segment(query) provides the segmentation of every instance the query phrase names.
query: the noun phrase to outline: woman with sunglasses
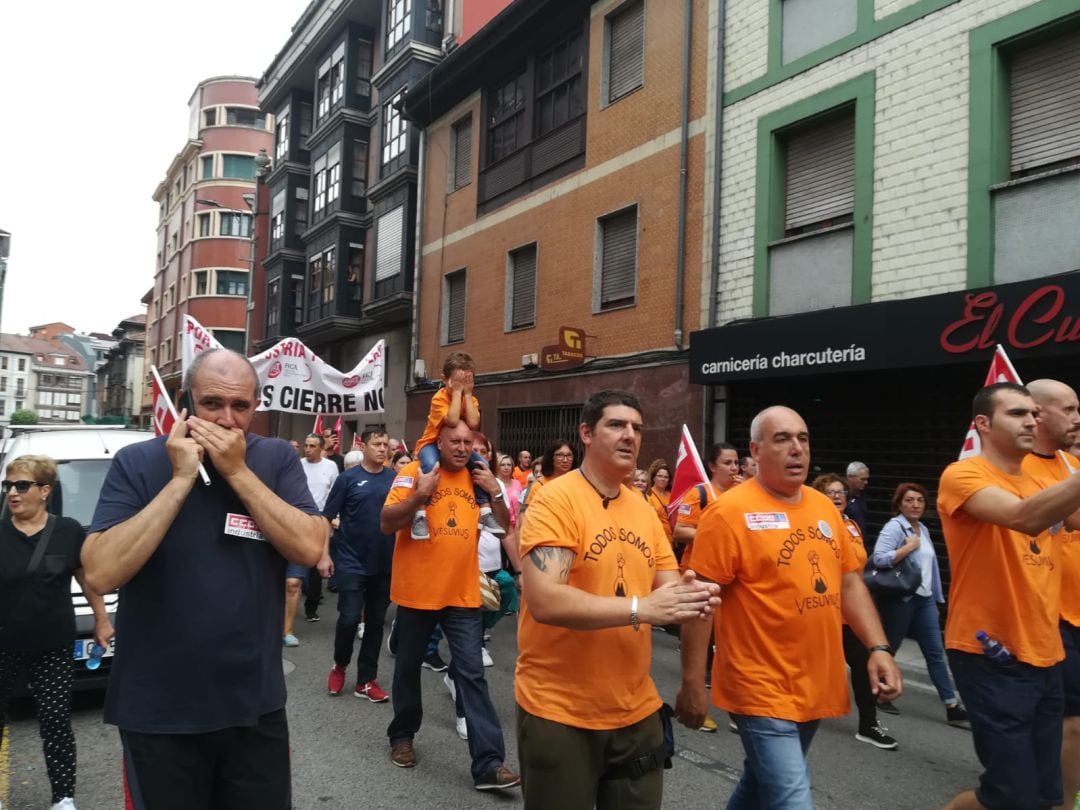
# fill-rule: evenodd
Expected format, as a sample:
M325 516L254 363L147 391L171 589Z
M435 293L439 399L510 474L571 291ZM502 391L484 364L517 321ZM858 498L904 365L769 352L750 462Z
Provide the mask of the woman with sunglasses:
M5 497L6 513L0 523L0 741L6 721L8 703L17 678L25 670L34 697L47 771L52 788L52 810L73 810L76 776L75 740L70 721L72 682L72 651L77 632L70 588L71 576L77 577L95 617L94 641L106 647L114 635L102 597L85 589L79 553L86 533L74 519L49 515L47 505L57 479L57 464L48 457L23 455L10 462L0 487Z

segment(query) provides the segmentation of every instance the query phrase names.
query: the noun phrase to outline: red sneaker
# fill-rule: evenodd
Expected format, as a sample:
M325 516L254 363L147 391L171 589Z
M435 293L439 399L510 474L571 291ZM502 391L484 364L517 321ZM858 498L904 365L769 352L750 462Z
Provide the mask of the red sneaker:
M357 698L365 698L373 702L377 703L389 700L389 694L384 691L374 679L364 684L357 684L354 694Z
M327 687L330 695L339 695L344 687L346 668L335 664L329 674Z

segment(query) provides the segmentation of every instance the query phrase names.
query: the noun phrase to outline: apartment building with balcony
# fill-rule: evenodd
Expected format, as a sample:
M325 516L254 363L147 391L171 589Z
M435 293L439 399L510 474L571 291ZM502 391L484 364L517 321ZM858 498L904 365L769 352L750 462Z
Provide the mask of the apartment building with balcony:
M250 271L253 263L252 225L258 169L273 146L273 118L259 110L254 78L222 75L199 82L188 102L189 118L187 138L181 150L172 159L152 195L159 208L154 282L148 310L146 360L159 369L167 389L174 391L181 383L181 336L185 314L191 314L224 346L244 353Z
M704 417L702 390L688 381L687 337L700 323L713 253L711 227L715 132L717 8L703 0L663 2L659 0L516 0L454 50L405 96L405 115L425 131L418 293L408 411L410 436L420 431L444 355L457 348L473 355L478 365L477 394L483 406L483 428L506 452L539 451L556 436L576 440L581 402L603 388L626 388L642 398L646 425L641 460L673 455L683 422L700 434Z

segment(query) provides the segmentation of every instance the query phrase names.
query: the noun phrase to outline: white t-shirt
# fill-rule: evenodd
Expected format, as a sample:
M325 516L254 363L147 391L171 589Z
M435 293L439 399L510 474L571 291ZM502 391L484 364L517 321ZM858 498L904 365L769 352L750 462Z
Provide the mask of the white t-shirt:
M330 490L339 474L337 466L334 462L324 458L313 464L304 458L302 464L307 480L309 491L318 509L322 510L325 506Z
M485 529L481 529L478 545L479 568L481 572L496 571L502 567L501 550L501 542L499 538ZM501 489L505 504L506 492L504 484L499 480L499 485Z

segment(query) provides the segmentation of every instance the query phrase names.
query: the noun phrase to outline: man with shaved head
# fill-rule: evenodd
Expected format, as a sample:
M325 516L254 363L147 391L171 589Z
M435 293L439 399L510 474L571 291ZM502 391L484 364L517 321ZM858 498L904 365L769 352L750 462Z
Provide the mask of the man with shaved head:
M291 807L290 763L281 650L281 635L286 561L310 567L319 561L329 527L311 498L299 458L287 442L247 433L257 402L258 378L246 357L217 348L200 353L185 373L184 387L194 413L182 410L168 435L122 448L110 466L81 556L88 588L102 594L121 588L116 633L123 638L110 672L104 720L120 728L126 779L135 809L175 807L252 807L281 810ZM199 480L200 461L209 473L209 486Z
M1061 757L1063 796L1074 797L1080 788L1080 530L1080 514L1068 518L1059 536L1061 540L1061 578L1060 629L1066 657L1063 672L1064 698L1064 716ZM1048 486L1066 480L1080 464L1066 455L1080 435L1080 402L1075 391L1065 383L1050 379L1038 379L1026 386L1039 410L1033 451L1023 459L1023 471Z
M834 504L822 493L805 485L810 464L809 433L803 418L790 408L775 406L760 412L751 423L750 451L759 468L755 478L723 494L703 512L695 539L692 566L699 578L721 584L723 605L714 624L716 645L712 682L713 704L732 713L745 749L744 771L727 809L770 807L804 810L813 808L806 755L820 719L847 715L849 706L841 627L845 621L869 650L868 671L873 693L888 701L900 695L901 679L876 611L862 579L862 570L847 537L848 529ZM708 623L689 623L682 630L682 681L675 710L684 725L699 729L708 704L702 676L710 627Z

